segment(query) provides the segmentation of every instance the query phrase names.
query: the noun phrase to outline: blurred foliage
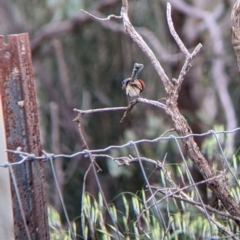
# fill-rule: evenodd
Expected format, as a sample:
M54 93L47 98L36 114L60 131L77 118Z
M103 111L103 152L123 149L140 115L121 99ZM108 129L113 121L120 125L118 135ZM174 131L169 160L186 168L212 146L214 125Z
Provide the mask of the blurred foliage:
M76 230L76 225L73 221L70 231L70 228L66 229L62 224L61 222L59 213L50 205L48 207L48 220L50 231L50 239L59 240L67 240L72 239L71 235L71 229L75 236L77 235Z
M118 197L122 206L120 211L114 203L109 204L110 213L115 224L112 221L108 216L106 206L104 206L102 197L99 192L97 200L90 193L85 193L83 204L83 212L81 217L82 221L83 235L78 237L85 239L104 239L108 240L115 239L127 239L131 240L138 239L171 239L175 240L184 239L208 239L229 237L228 235L218 228L214 224L209 222L207 218L192 206L186 203L182 202L183 207L180 212L179 206L179 202L171 199L168 200L167 207L170 209L169 214L165 213L166 224L169 228L168 231L165 231L153 210L154 209L146 204L146 194L144 190L140 190L139 194L125 193L121 193ZM51 239L70 239L69 230L62 226L59 220L59 214L51 207L49 207L49 223L51 231ZM224 225L226 230L230 231L236 226L231 220L214 215L210 215L214 221L218 222L219 226ZM161 203L157 205L164 211L166 204ZM74 221L72 222L73 226L75 226ZM240 231L237 227L236 232ZM238 191L238 197L240 196Z

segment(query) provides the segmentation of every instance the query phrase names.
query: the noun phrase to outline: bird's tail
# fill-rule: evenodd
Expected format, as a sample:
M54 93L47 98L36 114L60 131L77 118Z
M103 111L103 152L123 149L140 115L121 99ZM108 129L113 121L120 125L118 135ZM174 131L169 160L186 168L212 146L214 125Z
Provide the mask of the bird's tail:
M135 80L142 69L143 69L144 65L139 63L135 63L133 69L131 77L132 80Z

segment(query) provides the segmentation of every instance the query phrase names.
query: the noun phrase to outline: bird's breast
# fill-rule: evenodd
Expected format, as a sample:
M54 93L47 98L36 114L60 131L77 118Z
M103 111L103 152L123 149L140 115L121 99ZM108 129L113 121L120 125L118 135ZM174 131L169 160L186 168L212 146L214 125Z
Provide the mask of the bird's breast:
M136 86L134 85L128 84L126 87L126 94L131 97L139 96L141 90Z

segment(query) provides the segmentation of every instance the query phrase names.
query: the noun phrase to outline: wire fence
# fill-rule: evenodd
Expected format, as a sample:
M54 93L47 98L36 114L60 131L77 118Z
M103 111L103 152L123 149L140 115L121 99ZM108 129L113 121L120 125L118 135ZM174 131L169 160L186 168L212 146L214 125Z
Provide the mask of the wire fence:
M218 236L218 239L228 237L233 239L240 234L238 228L232 228L233 224L233 220L240 221L237 217L232 216L220 209L205 204L199 191L197 186L208 183L211 179L195 182L191 172L192 164L187 158L181 145L181 140L191 137L198 138L206 137L205 138L214 140L218 157L214 164L222 167L214 170L217 172L214 178L221 178L223 184L229 184L230 192L238 203L240 196L240 188L237 174L238 170L238 161L236 156L232 156L231 160L226 158L224 151L224 139L227 134L235 134L239 132L240 128L229 131L215 131L211 130L201 134L191 134L181 137L173 135L163 136L153 139L143 139L135 141L130 141L122 145L114 145L101 149L84 150L69 155L48 153L44 151L42 156L38 157L30 153L24 152L17 150L7 150L8 153L17 155L21 158L18 162L10 163L6 162L0 165L0 167L8 168L16 193L28 238L31 239L28 229L21 201L13 168L17 165L23 164L28 161L44 161L49 163L52 172L55 185L57 190L68 227L69 238L76 239L76 230L68 215L61 190L60 190L53 162L59 159L70 159L81 155L88 158L91 164L85 174L85 178L90 168L94 169L93 170L102 201L104 208L109 214L112 228L106 239L138 239L142 235L147 239L158 239L154 237L153 226L146 226L146 214L151 210L158 223L158 235L159 239L169 239L174 230L181 230L181 234L186 233L194 235L194 231L190 232L189 227L191 216L185 224L189 223L189 226L183 227L185 219L181 219L181 227L175 222L176 214L179 213L179 209L174 212L171 208L173 209L172 200L182 202L181 211L185 212L189 212L190 208L183 204L188 204L198 210L198 213L205 217L200 221L206 220L203 225L208 229L201 235L202 239L213 239L214 236ZM124 231L117 220L117 215L107 201L98 175L98 167L95 162L100 156L115 162L119 165L129 165L134 162L138 162L146 185L145 190L149 195L142 198L142 206L137 210L135 209L136 216L134 225L137 229L131 237L129 232ZM140 153L139 144L146 143L158 143L164 141L170 141L174 143L183 165L186 172L179 170L179 174L183 188L171 174L168 169L167 155L163 160L149 158ZM85 197L88 195L83 187L81 214L82 226L82 235L80 238L87 239L89 222L93 221L97 222L97 218L102 219L98 216L95 220L87 216L86 204ZM152 165L159 169L159 176L161 180L156 184L151 184L147 172L145 163ZM133 150L134 156L123 156L115 157L111 155L111 151L124 149L129 147ZM89 199L87 204L94 208ZM123 205L129 205L128 201ZM133 210L139 203L135 207L133 202ZM175 203L175 207L179 204ZM94 230L90 228L90 232ZM129 213L126 212L128 217Z

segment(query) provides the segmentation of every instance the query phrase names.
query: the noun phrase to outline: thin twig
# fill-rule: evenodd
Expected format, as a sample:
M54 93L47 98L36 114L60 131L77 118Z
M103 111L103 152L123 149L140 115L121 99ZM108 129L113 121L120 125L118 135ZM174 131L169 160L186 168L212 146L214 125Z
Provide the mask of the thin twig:
M90 150L88 145L85 139L84 135L82 131L81 124L81 114L77 114L79 115L72 121L74 121L78 123L78 128L81 139L83 143L83 148L85 148L89 150ZM102 170L95 160L94 158L94 162L97 167L98 167L98 171L102 171Z
M170 3L167 3L167 20L169 28L170 31L174 39L181 50L184 54L186 58L185 62L182 68L178 78L178 81L173 81L177 84L176 88L177 92L174 92L178 94L180 92L183 80L185 79L185 77L191 66L191 62L193 57L199 52L202 46L202 44L198 44L195 48L192 54L189 52L175 30L171 15L171 7Z
M118 16L113 14L109 15L105 18L101 18L97 17L89 12L82 9L81 10L81 11L87 14L97 20L102 21L108 21L112 19L113 18L118 19L122 19L122 16Z
M137 100L133 100L135 101L131 101L128 106L122 117L120 121L120 123L123 123L128 114L137 103Z
M169 129L165 131L165 132L160 135L160 137L162 137L168 133L170 132L174 132L176 130L173 128L171 129Z
M171 7L170 3L167 3L167 21L169 28L170 31L173 37L181 50L185 55L188 59L190 57L190 53L189 52L178 35L174 27L173 22L171 16Z
M86 110L82 110L74 108L73 111L77 112L82 115L89 114L104 112L115 111L125 111L123 116L120 121L121 124L125 119L127 116L127 115L131 110L137 103L141 103L150 105L163 109L167 108L166 107L166 105L157 101L145 99L146 98L138 98L132 101L131 101L127 107L119 107L103 108ZM72 121L79 121L79 115Z
M202 44L199 43L195 48L192 54L188 55L186 58L185 62L182 68L177 81L178 85L177 89L178 91L179 93L180 91L181 87L186 75L190 69L191 65L191 62L192 60L200 50L202 48Z
M95 109L85 110L81 110L74 108L73 111L77 112L83 115L85 114L89 114L102 112L117 111L123 111L127 109L127 107L113 107L109 108L103 108Z

